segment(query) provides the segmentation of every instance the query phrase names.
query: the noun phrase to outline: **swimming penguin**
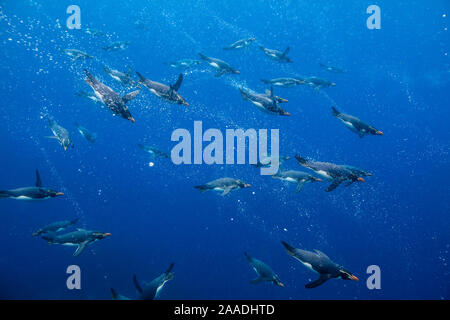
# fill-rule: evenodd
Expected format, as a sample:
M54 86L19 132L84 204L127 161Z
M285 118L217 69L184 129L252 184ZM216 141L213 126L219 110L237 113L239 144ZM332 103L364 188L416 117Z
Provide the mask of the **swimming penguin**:
M90 35L93 36L102 36L107 35L102 31L90 28L86 28L85 31L85 33Z
M258 162L255 164L251 164L254 166L258 168L263 167L270 167L272 166L272 162L273 160L271 155L269 154L265 156L260 156ZM278 164L280 169L283 165L284 161L291 159L291 157L289 156L279 156L278 159L279 164Z
M217 70L217 72L214 77L219 77L223 75L224 74L240 74L240 71L237 70L232 67L227 63L219 59L208 57L200 53L199 52L200 58L204 60L211 66Z
M344 165L338 165L330 163L324 162L316 162L307 160L298 155L295 156L299 164L315 172L326 179L332 181L331 185L326 189L326 193L332 191L338 187L343 181L349 181L345 186L350 186L354 182L366 182L359 173L348 168Z
M345 73L346 71L346 70L338 68L338 67L331 66L320 63L320 66L326 70L333 73Z
M127 48L129 46L130 42L128 41L119 41L115 42L110 44L110 45L103 47L103 50L108 51L114 51L123 50Z
M153 300L157 298L166 283L167 282L173 279L174 275L171 271L175 265L172 263L166 271L158 277L153 280L149 283L144 283L142 286L138 281L135 274L133 278L134 284L136 288L140 294L140 300Z
M78 222L79 218L77 218L73 220L67 220L55 222L45 226L39 229L31 235L34 236L38 236L44 234L50 233L59 232L66 229L75 224Z
M0 191L0 198L7 198L19 200L43 200L56 197L57 196L61 196L65 193L55 191L47 188L43 187L39 172L40 171L36 170L36 182L34 187L26 187L8 190Z
M297 171L293 170L290 170L286 171L281 171L271 176L274 178L284 181L297 184L297 188L296 191L297 193L301 191L304 185L311 182L322 181L322 180L304 172Z
M134 123L135 121L127 107L126 103L135 98L139 92L139 90L134 91L122 97L114 91L109 87L100 82L95 78L86 70L84 70L87 77L85 81L89 84L98 98L112 111L114 115L119 115L125 119L129 120Z
M309 269L319 274L319 278L305 285L305 288L311 289L321 285L325 282L330 279L339 277L344 280L348 280L359 281L359 279L341 266L340 266L335 263L326 255L322 252L318 250L313 250L316 252L307 251L295 248L286 243L282 241L283 246L286 248L288 254L300 262Z
M168 86L151 80L147 79L138 72L136 72L139 77L139 83L143 85L149 89L152 93L161 98L169 102L178 104L182 104L186 106L190 106L178 92L179 89L183 80L183 75L181 72L176 82L172 85Z
M336 86L336 83L331 82L327 80L318 78L316 77L312 77L304 79L304 83L309 86L314 88L315 90L319 90L326 87L332 87Z
M76 124L76 127L80 134L87 140L92 143L95 143L97 138L97 134L95 133L93 133L86 128L78 124Z
M261 261L250 256L246 253L244 253L244 254L247 259L249 263L257 274L259 276L255 279L250 281L251 284L258 284L264 282L272 282L272 283L281 287L284 287L284 285L280 280L277 274L274 273L274 272L268 265Z
M290 47L287 47L284 52L283 52L276 50L266 48L262 46L259 46L259 47L267 56L276 61L281 62L290 63L294 62L286 55L289 53L290 49Z
M115 290L116 289L111 288L110 289L112 296L112 300L133 300L127 297L117 293Z
M61 145L64 149L64 151L68 151L67 150L70 146L74 149L74 145L71 140L68 130L57 124L56 122L49 119L48 122L49 122L49 126L54 136L49 136L46 138L55 139L61 144Z
M256 38L249 38L245 39L239 40L230 45L230 46L222 48L225 50L232 50L244 48L248 48L249 44L256 40Z
M102 101L93 93L92 92L78 91L76 94L76 96L88 99L94 102L95 103L102 103Z
M52 233L42 235L42 239L46 240L50 244L58 244L66 246L77 246L77 248L73 255L73 256L77 256L81 254L86 247L86 246L91 244L97 241L105 238L111 236L111 233L105 233L96 231L92 231L83 229L77 229L77 231L70 232L65 234L59 235Z
M265 79L261 79L262 82L266 84L270 84L274 86L281 87L286 87L284 88L292 87L298 85L304 84L306 82L302 79L296 78L274 78L276 79L271 79L269 80Z
M343 124L352 131L356 133L361 137L359 138L363 138L363 136L367 134L374 135L383 135L383 132L378 130L375 128L365 123L356 117L339 112L335 107L332 107L332 114L337 118L342 121Z
M132 78L132 71L130 68L127 73L124 73L117 70L112 69L108 68L110 67L104 66L104 71L109 75L115 80L126 86L137 87L138 87L138 85Z
M246 90L239 88L242 98L249 101L261 110L267 113L281 115L286 116L290 116L290 113L286 111L279 106L277 101L274 97L272 87L271 90L270 97L265 94L259 94Z
M94 58L94 57L82 51L75 49L65 49L63 50L64 54L65 54L72 58L72 61L83 60L90 59Z
M144 151L152 155L152 157L156 158L160 157L165 158L170 158L169 154L156 148L140 144L138 144L138 147Z
M251 186L251 185L244 182L240 180L232 178L221 178L214 180L203 185L195 186L196 189L198 189L202 192L204 192L210 190L221 192L221 196L224 196L230 193L231 191L236 190L243 188L247 188Z
M194 66L202 63L202 61L193 59L183 59L173 62L168 62L164 63L166 64L173 68L186 69L190 68Z

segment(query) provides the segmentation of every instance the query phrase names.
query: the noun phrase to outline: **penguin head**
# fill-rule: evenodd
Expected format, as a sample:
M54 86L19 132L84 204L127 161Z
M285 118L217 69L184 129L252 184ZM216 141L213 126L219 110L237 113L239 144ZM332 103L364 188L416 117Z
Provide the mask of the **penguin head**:
M95 232L97 231L93 232L92 231L92 235L94 238L99 240L112 235L110 234L112 233Z
M359 281L359 279L348 271L343 268L340 268L339 273L340 273L340 277L344 280L348 280Z
M63 196L64 194L63 192L59 192L52 190L48 189L44 191L49 195L49 196L53 198L59 196Z
M240 188L247 188L251 186L251 185L244 182L240 180L238 180L237 183Z

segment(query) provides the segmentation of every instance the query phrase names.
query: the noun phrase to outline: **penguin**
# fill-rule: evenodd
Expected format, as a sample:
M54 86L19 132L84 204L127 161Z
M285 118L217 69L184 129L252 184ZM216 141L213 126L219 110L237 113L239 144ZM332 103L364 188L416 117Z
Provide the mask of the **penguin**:
M319 65L326 70L332 73L345 73L346 71L346 70L336 67L323 64L324 63L320 63Z
M323 88L328 87L332 87L336 86L336 83L331 82L327 80L318 78L316 77L312 77L304 79L304 83L309 86L313 88L317 91Z
M305 285L305 288L309 289L317 287L321 285L328 280L334 278L340 278L344 280L348 280L359 281L359 280L356 276L352 274L347 270L333 262L329 257L322 252L318 250L313 250L316 252L307 251L295 248L286 243L287 242L281 241L286 250L289 255L300 262L309 269L319 274L319 278Z
M111 288L110 289L112 296L112 300L132 300L132 299L117 293L115 290L116 289Z
M183 69L187 69L202 63L202 61L193 59L184 59L180 60L172 62L167 62L164 64L168 65L173 68Z
M194 187L202 192L204 192L210 190L221 192L221 196L224 196L230 193L231 191L243 188L247 188L251 186L251 185L244 182L240 180L232 178L220 178L215 180L214 180L203 185L196 186Z
M222 49L227 50L233 50L245 48L249 48L247 47L254 41L256 41L256 38L248 38L246 39L242 39L235 42L229 46Z
M90 85L94 92L97 97L112 111L114 115L119 115L123 118L135 123L135 120L132 116L126 105L126 103L135 98L138 94L139 90L134 91L122 97L110 88L99 81L94 77L86 70L84 70L87 77L85 81Z
M108 51L114 51L123 50L127 48L129 46L130 42L128 41L119 41L112 43L109 45L102 48L103 50Z
M271 87L270 95L264 94L259 94L246 90L239 88L242 98L249 101L261 110L267 113L271 114L275 114L285 116L290 116L290 113L286 111L278 105L278 101L274 97L273 93L273 89Z
M94 57L82 51L75 49L65 49L61 51L68 56L74 61L82 60L93 59Z
M157 157L166 158L170 158L169 154L156 148L140 144L138 144L138 147L142 150L148 153L154 158L159 158Z
M369 125L360 120L359 118L339 112L335 107L332 107L332 114L337 118L342 121L343 124L352 131L359 135L360 138L363 138L365 134L376 135L384 135L383 132L378 130L372 126Z
M284 285L280 280L277 274L275 274L273 270L268 265L261 261L250 256L245 252L244 254L248 261L251 266L257 274L258 276L257 278L250 281L251 284L258 284L264 282L271 282L276 285L282 287L284 287Z
M153 280L149 283L144 283L142 286L138 281L135 274L133 277L134 284L137 290L140 294L140 300L153 300L157 298L166 283L167 282L173 279L174 275L171 271L175 265L172 263L166 271L162 274Z
M66 246L77 246L76 250L73 254L74 257L79 256L87 246L97 241L105 238L111 236L111 233L105 233L96 231L92 231L83 229L77 229L77 231L70 232L65 234L59 235L52 233L42 235L42 239L46 240L50 244L58 244Z
M95 133L90 132L88 129L78 124L75 125L80 134L87 140L92 143L95 143L97 138L97 134Z
M360 176L365 177L372 176L373 174L369 172L363 170L353 166L347 165L341 165L356 174Z
M270 155L269 155L261 157L260 155L258 162L255 164L251 164L254 166L258 168L265 167L270 167L272 164L272 156ZM289 156L279 156L278 159L280 169L283 165L284 161L291 159L291 157Z
M284 52L283 52L276 50L266 48L262 46L259 46L259 47L267 56L276 61L283 63L290 63L294 62L286 55L289 53L290 49L290 47L287 47Z
M74 149L74 145L71 140L68 130L61 126L56 123L56 122L49 119L48 121L50 129L54 135L55 136L49 136L46 138L55 139L61 144L61 145L64 149L64 151L68 151L67 150L70 146Z
M190 106L178 92L179 89L183 80L183 75L184 74L180 73L178 79L174 84L169 86L147 79L138 72L136 72L139 78L139 83L143 85L149 89L152 93L161 98L169 102L178 104L182 104L186 106Z
M100 36L104 36L106 35L103 31L90 28L86 28L85 31L86 34L97 37Z
M39 229L31 235L34 236L38 236L44 234L56 232L59 232L68 228L74 225L78 222L79 218L78 218L71 220L67 220L55 222L45 226Z
M265 79L261 79L262 82L266 84L270 84L274 86L281 87L286 87L284 88L293 87L297 85L300 85L305 83L303 79L295 78L276 78L274 79L269 79L271 80Z
M64 193L55 191L48 188L44 188L42 185L42 181L38 170L36 170L36 182L34 187L26 187L8 190L0 191L0 198L6 198L18 200L44 200L64 195Z
M206 56L199 52L199 56L211 66L217 70L217 72L214 77L219 77L223 75L224 74L240 74L240 71L237 70L230 66L229 64L222 60Z
M281 171L273 175L272 174L272 178L280 179L280 180L292 183L296 183L297 187L296 192L298 193L302 190L303 186L307 183L316 182L321 182L322 180L304 172L297 171L293 170L289 170L287 171Z
M122 85L127 86L134 87L134 88L138 87L138 85L132 78L132 72L131 68L125 73L119 71L114 69L110 69L109 67L105 66L104 67L104 71L115 80L121 83Z
M331 185L326 189L326 193L332 191L338 187L343 181L349 181L345 186L350 186L354 182L365 182L365 181L358 172L350 169L344 165L338 165L330 163L324 162L316 162L307 160L298 155L295 156L299 164L315 172L326 179L332 181Z

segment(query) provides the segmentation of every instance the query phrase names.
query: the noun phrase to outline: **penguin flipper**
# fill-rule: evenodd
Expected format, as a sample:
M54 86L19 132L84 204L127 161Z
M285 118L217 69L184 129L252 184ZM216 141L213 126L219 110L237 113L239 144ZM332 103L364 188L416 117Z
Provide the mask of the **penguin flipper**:
M75 257L80 255L86 247L88 243L87 241L80 243L77 248L73 255Z
M297 184L296 193L299 193L302 189L305 184L305 181L302 181Z
M122 97L123 102L126 103L133 99L139 94L139 90L135 90L137 91L134 91Z
M131 300L131 299L127 297L117 293L115 290L116 289L110 288L112 296L112 299L115 300Z
M42 187L42 181L40 177L39 171L36 168L36 187Z
M137 279L136 275L133 275L133 281L136 288L139 293L142 294L143 292L143 291Z
M221 195L221 196L225 196L230 193L232 189L230 188L226 188Z
M170 87L177 92L180 87L183 80L183 75L184 74L180 73L178 78L175 84L174 84Z
M330 279L330 276L328 275L321 275L318 279L309 283L305 285L305 288L310 289L317 287L321 285L325 282Z
M330 186L326 189L326 192L329 192L335 190L342 182L342 180L334 180Z
M332 113L334 116L338 116L340 113L334 106L330 107L332 108Z

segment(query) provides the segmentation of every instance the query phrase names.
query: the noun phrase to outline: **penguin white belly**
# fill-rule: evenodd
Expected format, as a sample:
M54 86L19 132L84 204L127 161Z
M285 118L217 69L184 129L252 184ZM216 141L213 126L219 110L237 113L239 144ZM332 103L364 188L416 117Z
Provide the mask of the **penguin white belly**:
M161 94L156 91L156 90L152 88L152 89L149 90L154 94L159 97L161 97Z
M285 181L293 183L297 183L298 181L296 179L289 177L283 179L285 180Z
M99 92L95 90L94 91L95 95L101 100L103 101L103 95Z
M311 264L303 261L298 258L294 256L294 258L300 262L308 269L316 273L318 273L317 271L313 269Z
M285 85L281 82L274 82L273 85L278 86L282 86Z
M117 81L122 82L121 78L117 76L113 75L110 76Z
M261 109L262 109L266 110L265 109L261 103L256 101L250 100L252 103L253 104L257 107Z
M315 171L317 174L327 179L332 179L332 178L326 171L322 170Z
M212 62L208 63L213 67L219 69L220 68L218 64L214 62Z
M36 200L30 197L25 196L21 195L23 196L13 197L12 197L13 199L25 201L29 201Z

